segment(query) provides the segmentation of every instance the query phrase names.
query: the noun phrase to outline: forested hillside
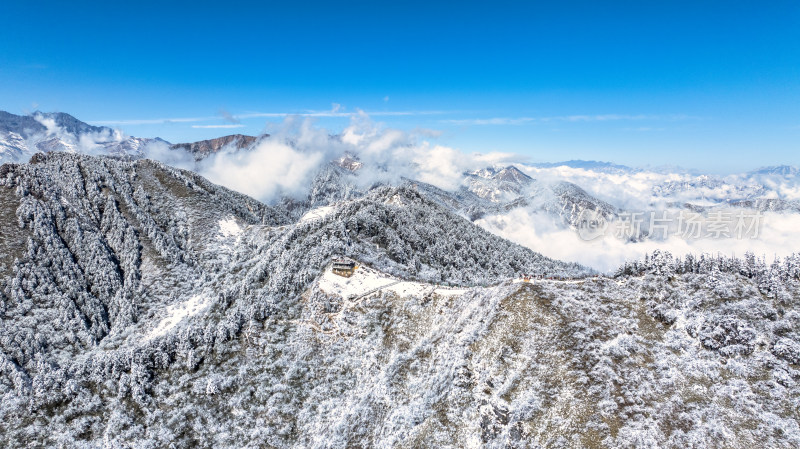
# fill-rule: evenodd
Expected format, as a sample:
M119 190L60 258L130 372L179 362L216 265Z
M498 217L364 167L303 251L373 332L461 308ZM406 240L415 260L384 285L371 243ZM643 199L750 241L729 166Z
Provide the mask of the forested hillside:
M800 442L797 422L800 351L797 257L770 264L761 259L675 258L663 252L620 268L616 277L598 277L582 266L556 261L490 234L431 198L423 185L377 186L355 193L336 169L321 173L309 198L269 206L158 162L52 153L36 155L30 164L7 164L0 167L0 250L0 438L5 447L606 447L688 447L725 441L727 447L796 447ZM415 290L375 290L373 294L350 296L331 288L329 261L343 255L388 282L415 281ZM518 281L522 274L542 275L533 284Z

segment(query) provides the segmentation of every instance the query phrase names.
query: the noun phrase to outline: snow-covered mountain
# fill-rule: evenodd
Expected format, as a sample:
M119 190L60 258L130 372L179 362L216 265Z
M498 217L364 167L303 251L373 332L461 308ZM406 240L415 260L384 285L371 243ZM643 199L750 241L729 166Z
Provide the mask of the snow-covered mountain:
M683 170L653 169L632 169L607 163L597 163L577 164L575 160L563 163L545 164L517 164L525 173L535 178L571 182L581 186L591 194L622 208L631 203L644 207L664 202L681 203L687 202L699 206L704 206L742 201L753 201L761 199L781 199L787 201L800 200L797 190L800 185L800 170L792 166L769 167L745 173L722 176L690 172Z
M471 172L465 173L467 189L474 193L480 197L495 202L518 198L526 188L534 182L532 178L513 166L509 166L501 168L491 167L485 168Z
M773 176L775 175L783 177L792 178L797 177L800 173L800 168L794 166L784 165L779 166L765 167L750 172L750 175L757 175L755 176L764 175Z
M146 139L127 136L114 129L89 125L65 113L48 113L36 112L30 115L20 116L0 110L0 163L9 162L26 162L34 153L56 151L114 155L138 158L145 156L145 146L161 139Z
M800 444L800 309L800 256L770 265L761 259L675 258L662 252L622 267L614 277L600 276L581 266L553 260L484 231L446 204L462 195L488 202L467 189L433 195L433 187L409 181L401 186L358 187L352 171L333 164L321 173L309 197L268 205L211 183L196 174L156 162L53 152L35 156L29 164L4 164L0 169L0 330L0 439L4 446L103 447L711 447L724 440L727 447L793 447ZM329 262L344 255L358 265L350 278L332 274ZM570 199L582 195L565 187Z
M356 130L349 128L340 134L306 128L259 137L232 135L204 141L173 145L162 140L127 137L118 131L88 125L65 114L39 114L20 116L2 114L5 137L0 140L0 160L27 161L37 150L119 155L133 159L145 157L201 173L211 180L284 208L294 221L310 210L359 197L377 185L408 187L493 233L552 257L586 264L602 271L612 270L626 260L639 258L656 248L669 249L677 253L723 252L730 255L752 250L759 254L788 255L800 242L789 230L800 224L800 173L790 166L769 167L742 174L712 175L673 167L633 168L607 162L569 161L558 163L514 163L506 159L501 165L463 154L447 161L456 152L419 142L399 132L376 129ZM753 215L762 214L755 240L724 241L704 238L714 233L703 233L700 238L687 239L685 230L679 230L681 214L698 215L705 224L717 216ZM668 214L673 223L667 231L658 232L656 216ZM282 160L281 168L269 161ZM584 246L587 239L598 244ZM583 232L588 225L592 232Z
M460 188L454 191L448 191L419 181L407 180L406 185L411 186L432 200L473 221L478 220L487 215L503 214L519 208L524 208L545 213L566 227L574 226L583 211L589 209L609 218L616 214L616 208L605 202L591 196L577 185L567 182L542 182L532 178L513 165L503 167L488 167L464 173L464 179Z

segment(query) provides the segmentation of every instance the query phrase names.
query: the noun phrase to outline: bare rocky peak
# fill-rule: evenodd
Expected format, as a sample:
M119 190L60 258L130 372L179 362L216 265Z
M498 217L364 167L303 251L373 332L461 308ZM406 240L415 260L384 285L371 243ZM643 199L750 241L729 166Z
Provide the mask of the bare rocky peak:
M231 146L237 150L247 148L254 144L259 138L257 137L239 134L234 134L217 138L188 143L180 143L172 145L170 149L183 149L194 155L195 159L199 160L219 151L226 147Z

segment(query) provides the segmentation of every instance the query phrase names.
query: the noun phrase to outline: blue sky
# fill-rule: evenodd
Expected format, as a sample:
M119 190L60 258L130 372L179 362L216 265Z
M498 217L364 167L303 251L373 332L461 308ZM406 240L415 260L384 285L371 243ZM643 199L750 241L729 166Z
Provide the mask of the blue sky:
M105 3L16 1L4 3L0 42L0 108L18 114L35 110L68 112L85 121L109 124L137 136L159 136L174 142L201 139L236 132L254 134L270 128L283 114L312 113L320 125L335 131L347 125L347 114L360 109L391 128L440 130L437 142L467 151L511 151L538 162L577 159L607 160L635 166L673 164L720 173L782 163L800 165L800 1L754 2L729 1L681 2L423 2L198 2L171 5L167 2Z

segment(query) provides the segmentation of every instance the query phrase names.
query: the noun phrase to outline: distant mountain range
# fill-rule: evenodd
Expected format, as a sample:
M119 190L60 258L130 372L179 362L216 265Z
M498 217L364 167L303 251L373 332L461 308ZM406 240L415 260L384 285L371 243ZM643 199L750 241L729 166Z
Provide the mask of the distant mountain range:
M572 160L568 161L551 163L534 163L529 165L539 168L552 168L563 167L576 168L601 172L608 173L628 173L638 171L629 167L608 162L576 160Z
M683 171L649 171L606 162L574 160L556 163L515 164L480 168L464 172L459 189L446 191L412 180L408 180L433 200L472 220L502 215L519 208L552 216L564 227L575 227L587 209L611 221L628 212L646 211L658 206L708 212L719 207L734 207L776 212L800 212L800 198L796 195L800 184L800 169L790 166L766 167L739 175L723 176L698 175ZM130 137L110 128L90 125L64 113L35 113L22 116L0 111L0 162L24 162L36 153L58 151L118 156L132 159L187 154L190 160L199 162L226 149L231 152L249 151L270 135L252 136L237 134L202 141L172 144L161 139ZM365 167L358 154L348 153L331 162L340 172L323 166L310 187L310 206L318 206L360 195L363 186L359 187L361 173L373 167ZM390 167L380 167L385 172Z
M111 128L93 126L83 122L68 114L60 112L50 113L35 112L29 115L19 116L4 111L0 111L0 132L12 132L26 136L47 132L47 127L43 122L49 120L58 126L62 128L65 132L73 134L98 133L106 131L113 132Z
M146 147L153 143L165 144L172 150L184 151L190 154L197 160L201 160L227 147L238 150L252 146L259 138L238 134L196 142L172 144L160 138L141 138L126 136L116 130L106 127L89 125L66 113L49 113L35 112L29 115L16 115L0 110L0 162L24 162L37 152L45 152L60 151L121 156L136 158L146 157Z

